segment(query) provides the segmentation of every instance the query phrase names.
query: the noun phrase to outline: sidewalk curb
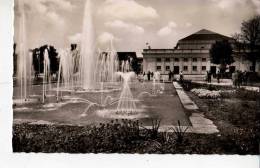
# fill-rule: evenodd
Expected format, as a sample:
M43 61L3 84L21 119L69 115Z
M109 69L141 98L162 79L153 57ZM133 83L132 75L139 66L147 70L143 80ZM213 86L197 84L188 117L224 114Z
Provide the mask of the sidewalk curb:
M193 114L189 117L190 123L191 121L192 126L189 130L189 132L203 134L210 134L219 133L219 131L212 121L206 118L205 117L203 113L191 113ZM182 87L176 82L173 82L173 84L176 90L180 100L184 108L188 110L195 111L195 110L198 111L199 109L198 107L190 98L184 91Z
M176 90L180 100L183 105L185 109L192 110L197 110L199 109L196 104L192 101L184 91L182 87L176 82L173 82L173 84Z

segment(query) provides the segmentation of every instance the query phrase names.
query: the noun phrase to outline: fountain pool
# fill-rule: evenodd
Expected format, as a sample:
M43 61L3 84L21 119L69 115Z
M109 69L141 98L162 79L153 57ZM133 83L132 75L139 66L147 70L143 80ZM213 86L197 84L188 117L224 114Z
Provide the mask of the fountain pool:
M109 49L105 52L97 52L95 39L94 24L92 18L92 7L91 0L86 0L82 30L82 36L79 55L74 56L72 51L65 49L59 51L59 63L58 80L55 84L50 82L50 62L47 48L44 53L43 82L36 85L31 84L31 58L27 52L26 41L26 18L23 0L19 4L19 10L21 14L20 21L20 34L18 42L19 49L18 58L18 78L20 83L14 86L14 119L35 120L45 120L49 122L72 124L93 124L101 122L106 122L112 119L135 119L147 124L150 118L163 118L162 123L170 124L179 120L183 120L183 123L189 124L178 99L172 95L173 86L168 84L168 91L164 83L157 82L140 84L135 75L131 70L131 63L129 60L119 61L112 40ZM172 110L177 110L173 115Z

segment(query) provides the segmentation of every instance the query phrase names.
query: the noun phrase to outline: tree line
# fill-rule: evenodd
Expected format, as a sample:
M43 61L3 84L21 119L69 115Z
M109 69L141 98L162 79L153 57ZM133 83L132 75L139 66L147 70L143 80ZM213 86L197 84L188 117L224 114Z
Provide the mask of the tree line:
M38 47L40 48L36 48L32 50L31 49L32 55L32 63L34 71L36 76L40 73L43 73L44 69L44 55L45 49L48 53L48 55L50 62L50 73L51 75L56 73L57 72L59 68L59 64L58 53L54 46L42 45L44 46Z

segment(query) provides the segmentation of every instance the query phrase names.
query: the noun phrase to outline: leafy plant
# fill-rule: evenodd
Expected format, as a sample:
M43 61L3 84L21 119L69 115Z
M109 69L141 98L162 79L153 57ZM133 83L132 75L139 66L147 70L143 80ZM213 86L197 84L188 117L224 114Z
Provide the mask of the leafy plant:
M142 126L142 129L143 127L145 131L146 129L147 135L147 136L151 138L151 139L155 139L158 138L159 133L159 129L161 121L161 119L155 118L151 118L151 122L152 126L151 129L149 129L145 127Z
M167 131L163 132L162 133L162 141L165 143L169 143L172 139L171 133L170 133Z
M183 127L182 125L181 127L180 120L178 120L178 125L175 127L170 128L170 130L172 130L174 134L176 139L175 139L177 143L182 143L184 140L184 136L189 127L188 126L184 128Z

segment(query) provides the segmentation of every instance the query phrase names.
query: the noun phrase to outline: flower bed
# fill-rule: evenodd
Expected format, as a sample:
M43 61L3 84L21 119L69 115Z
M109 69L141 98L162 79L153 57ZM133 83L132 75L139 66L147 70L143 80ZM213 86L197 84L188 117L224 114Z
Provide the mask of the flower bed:
M213 91L209 90L200 88L198 89L192 89L191 92L198 96L200 98L215 99L220 98L224 98L229 97L235 94L237 92L234 90L211 90Z
M199 98L203 98L216 99L221 97L220 91L212 91L205 89L192 89L191 92L197 95Z

